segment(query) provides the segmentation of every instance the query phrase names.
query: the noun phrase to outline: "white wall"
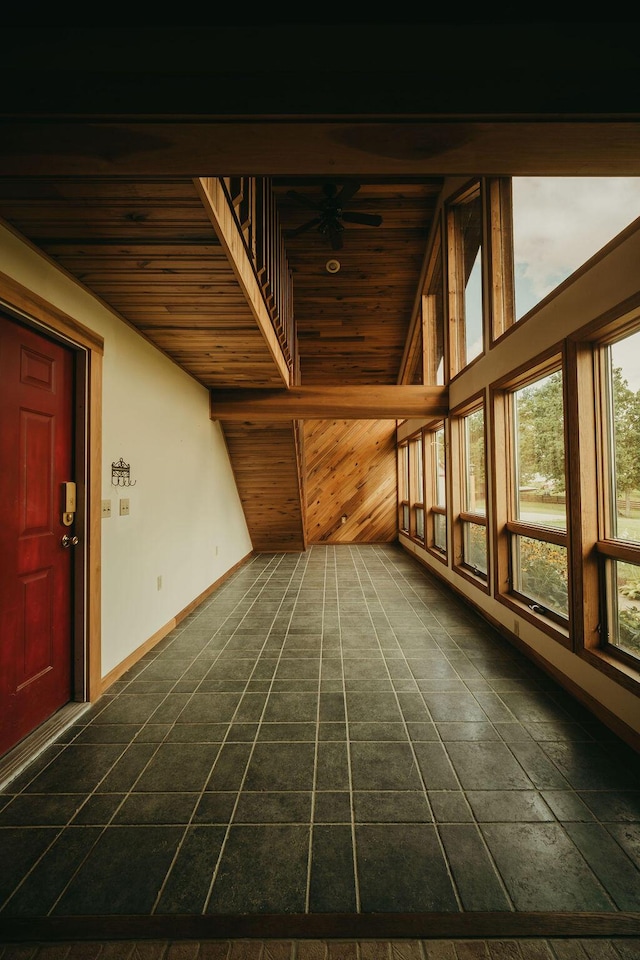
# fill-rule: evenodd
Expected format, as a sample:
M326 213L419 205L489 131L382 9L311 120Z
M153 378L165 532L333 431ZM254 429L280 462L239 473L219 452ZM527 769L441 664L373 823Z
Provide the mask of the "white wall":
M106 675L250 551L252 546L219 423L210 420L208 392L87 292L8 230L0 227L0 270L104 338L102 498L111 500L112 517L102 520L102 676ZM111 463L122 458L129 464L135 485L125 489L111 485ZM119 498L129 497L130 516L119 516Z

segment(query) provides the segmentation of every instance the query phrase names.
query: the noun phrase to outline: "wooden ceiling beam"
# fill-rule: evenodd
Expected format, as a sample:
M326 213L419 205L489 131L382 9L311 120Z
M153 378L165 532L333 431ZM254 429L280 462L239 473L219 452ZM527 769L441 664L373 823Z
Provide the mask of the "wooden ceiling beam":
M229 421L264 421L324 419L362 420L402 420L410 418L442 417L448 414L448 388L439 386L409 385L375 385L296 386L289 389L215 389L210 392L210 415L212 420Z
M339 170L343 176L469 176L474 173L512 176L566 176L637 176L640 170L640 125L636 117L626 120L611 118L604 120L503 121L425 120L338 122L237 120L232 123L217 121L142 121L126 119L57 120L1 118L0 173L3 177L205 177L213 175L322 175L328 170Z

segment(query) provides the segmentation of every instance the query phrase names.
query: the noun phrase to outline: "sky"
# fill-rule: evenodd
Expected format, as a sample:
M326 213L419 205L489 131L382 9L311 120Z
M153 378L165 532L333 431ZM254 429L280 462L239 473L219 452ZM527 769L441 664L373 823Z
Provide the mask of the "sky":
M640 215L640 177L555 178L513 177L514 249L516 281L516 317L522 316ZM614 362L625 355L623 375L633 390L640 390L640 338L632 338L635 349L616 352Z

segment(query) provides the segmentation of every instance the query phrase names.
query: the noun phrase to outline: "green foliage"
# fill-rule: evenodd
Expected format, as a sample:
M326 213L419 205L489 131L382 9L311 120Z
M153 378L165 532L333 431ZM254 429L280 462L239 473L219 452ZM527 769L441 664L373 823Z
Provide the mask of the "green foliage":
M620 584L619 589L620 594L625 597L632 600L640 600L640 572L633 577L628 579L622 584Z
M562 547L528 538L520 537L520 560L521 592L556 612L564 615L568 615L568 583L566 550Z
M618 646L635 656L640 657L640 611L636 608L628 608L620 611L618 622Z
M615 459L616 491L618 499L628 498L631 491L640 488L640 391L634 393L628 386L627 380L623 379L621 369L614 366L612 375Z
M564 415L562 381L562 373L558 371L517 392L517 445L520 486L533 483L540 477L544 478L549 492L565 491Z

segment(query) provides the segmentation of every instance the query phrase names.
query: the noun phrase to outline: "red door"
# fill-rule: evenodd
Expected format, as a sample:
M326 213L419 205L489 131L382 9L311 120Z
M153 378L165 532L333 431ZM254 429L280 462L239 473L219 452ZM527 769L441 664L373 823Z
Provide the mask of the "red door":
M63 547L63 535L73 536L73 526L63 525L63 482L73 481L73 353L69 349L0 314L0 587L0 756L12 747L71 699L72 659L71 623L73 547Z

